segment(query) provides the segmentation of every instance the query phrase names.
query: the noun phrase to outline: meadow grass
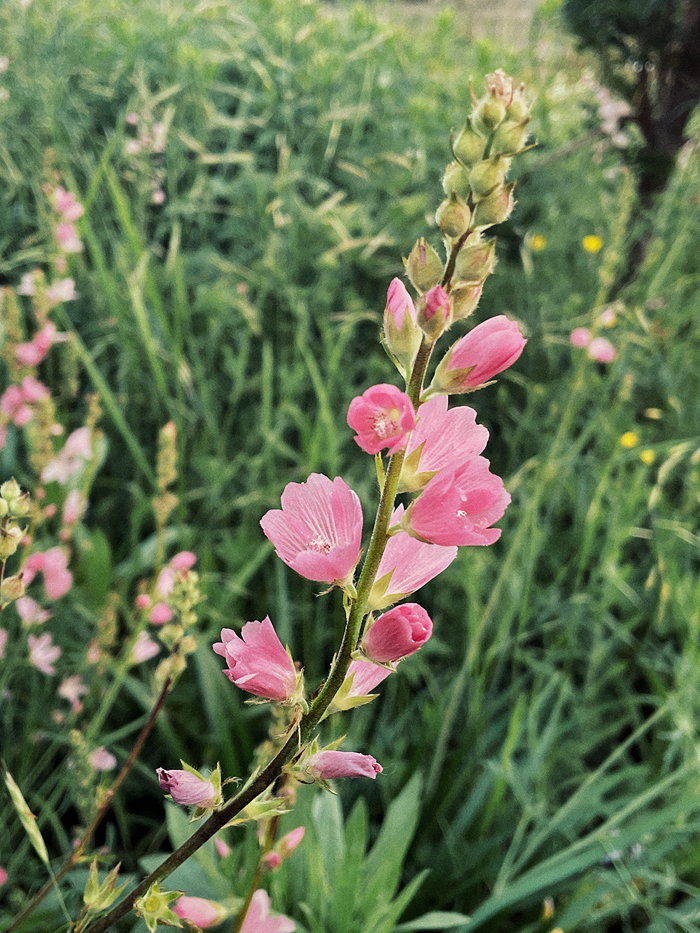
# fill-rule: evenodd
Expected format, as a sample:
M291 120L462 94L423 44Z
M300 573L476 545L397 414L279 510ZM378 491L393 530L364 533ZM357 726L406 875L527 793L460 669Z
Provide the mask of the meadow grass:
M49 362L44 371L67 429L83 423L85 391L98 392L109 451L95 480L72 592L56 610L52 627L76 665L97 624L115 604L117 641L128 636L125 608L156 561L152 510L158 430L170 419L178 426L178 506L167 544L197 553L208 600L200 610L200 644L99 837L131 873L152 865L189 830L173 807L165 814L153 770L183 759L245 777L267 724L266 714L236 697L209 647L221 629L268 613L313 682L323 676L344 620L339 595L324 598L275 559L257 523L286 485L315 471L344 476L370 511L377 501L372 471L344 425L347 405L355 394L395 375L377 340L387 286L438 203L450 131L469 110L469 82L500 66L526 81L535 100L533 130L539 146L516 163L518 208L498 231L500 266L488 283L477 317L506 312L522 323L530 342L515 369L468 401L493 433L487 452L514 498L496 546L468 550L420 595L436 624L432 642L383 686L381 699L334 726L385 766L377 785L342 787L342 806L307 789L287 823L308 825L308 841L271 879L275 905L308 931L424 929L694 931L699 904L697 763L700 451L697 204L700 164L696 134L651 216L640 218L631 173L597 130L588 66L548 19L535 20L530 48L516 59L490 42L469 42L445 11L417 38L355 7L343 21L314 4L271 0L184 3L36 0L0 9L7 100L0 101L0 281L16 286L22 274L45 260L49 223L41 186L52 169L87 207L79 228L86 249L71 262L81 299L63 306L58 324L75 337L63 364ZM88 810L66 764L70 739L48 720L56 702L54 681L28 667L26 684L2 701L2 756L35 811L54 860L70 851L72 829ZM102 689L85 698L89 736L124 758L153 701L148 668L106 669ZM0 925L44 879L19 822L3 797L0 861L18 881L0 892ZM174 880L192 894L225 897L254 862L255 841L249 832L221 871L207 850ZM605 367L568 345L572 327L591 326L606 306L615 308L616 322L599 331L614 342L619 358ZM129 112L168 127L165 152L128 156ZM645 260L623 292L617 289L627 246L642 220L652 230ZM31 487L31 472L19 434L11 431L0 459L3 473ZM61 929L51 901L27 930ZM11 683L10 664L26 663L10 650L0 665L0 686ZM580 244L588 233L602 237L602 252L591 256ZM167 196L163 205L152 203L154 179ZM68 366L79 368L78 394L71 390ZM555 898L554 918L541 918L547 897Z

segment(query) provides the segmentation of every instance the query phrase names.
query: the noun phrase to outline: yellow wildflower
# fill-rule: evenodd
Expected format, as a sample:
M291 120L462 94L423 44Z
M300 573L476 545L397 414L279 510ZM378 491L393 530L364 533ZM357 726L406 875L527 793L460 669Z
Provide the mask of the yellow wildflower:
M583 249L590 254L597 254L602 248L604 244L602 238L596 235L588 235L582 238L582 243Z
M544 250L547 246L547 240L543 235L539 234L533 234L529 239L529 246L532 252L539 252Z
M620 439L620 444L624 447L628 449L636 447L639 443L639 437L636 433L632 431L628 431L623 434Z
M647 448L642 450L639 455L641 460L644 464L649 465L653 463L656 458L656 453L651 449Z

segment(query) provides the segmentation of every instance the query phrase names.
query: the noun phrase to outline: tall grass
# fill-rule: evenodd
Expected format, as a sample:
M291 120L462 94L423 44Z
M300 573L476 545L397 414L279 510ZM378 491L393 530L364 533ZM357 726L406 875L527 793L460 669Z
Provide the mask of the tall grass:
M692 200L700 179L696 137L655 212L647 259L623 294L612 294L637 208L630 178L590 129L593 110L582 62L546 24L518 63L489 42L468 43L445 12L419 38L377 22L360 6L341 22L317 4L269 0L199 3L37 0L24 12L7 4L0 12L8 100L0 103L0 278L10 284L44 257L48 225L41 187L49 165L87 206L80 230L86 247L72 268L81 298L67 306L60 327L74 333L83 386L100 395L110 450L94 487L76 597L58 618L79 645L87 621L105 612L113 588L126 603L154 559L151 500L157 429L170 418L177 424L181 466L176 541L199 554L207 591L201 643L102 837L132 873L185 831L170 814L167 835L152 769L181 757L244 776L265 727L259 711L234 697L209 647L221 627L269 613L311 680L322 676L341 622L342 606L274 561L257 523L287 482L317 471L344 476L370 508L376 498L370 470L343 427L348 401L360 390L393 377L376 341L386 288L437 203L449 128L458 126L469 108L469 81L500 65L527 80L537 97L533 132L540 145L519 163L518 209L498 233L500 262L478 313L510 312L529 330L529 345L515 372L472 399L492 435L488 453L514 496L497 546L466 551L424 594L437 634L382 690L382 699L337 727L385 764L377 787L342 789L347 825L333 803L301 802L311 841L273 882L280 906L307 930L335 930L373 864L369 841L400 791L420 799L391 866L385 930L395 924L391 899L398 882L416 879L403 929L580 930L695 930L700 880L697 855L698 565L698 233ZM32 744L24 737L44 731L55 687L35 671L29 706L2 703L2 753L29 796L55 856L68 852L75 807L58 738ZM129 672L104 727L103 741L124 750L150 703L146 678ZM620 355L608 368L597 365L567 343L571 327L590 323L614 298L618 322L608 332ZM167 124L168 144L163 155L125 155L129 112ZM0 862L15 872L30 851L16 819L3 813ZM46 370L70 427L83 417L60 372ZM13 434L0 456L3 475L30 476ZM580 247L590 232L603 237L604 251L592 257ZM346 854L323 877L320 866L335 844ZM194 873L195 895L222 883ZM160 207L150 200L156 172L167 200ZM546 897L555 898L555 918L540 920ZM534 232L547 239L544 251L529 249ZM639 436L632 448L619 443L626 431Z

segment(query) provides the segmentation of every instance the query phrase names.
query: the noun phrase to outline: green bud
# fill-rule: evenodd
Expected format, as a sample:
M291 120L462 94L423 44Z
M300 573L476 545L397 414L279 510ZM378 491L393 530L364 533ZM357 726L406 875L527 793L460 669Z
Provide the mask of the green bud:
M103 882L99 882L97 866L97 859L95 858L91 865L84 895L84 902L89 912L96 913L106 910L126 887L126 883L118 888L116 886L120 863L109 872Z
M415 289L422 294L428 291L440 282L443 274L443 263L436 251L428 244L424 238L419 238L408 257L404 262L407 274Z
M0 527L0 560L4 560L16 552L21 542L24 535L23 530L16 525L11 524L4 527Z
M486 142L483 136L474 129L469 118L465 126L455 138L452 145L452 150L456 159L464 165L469 166L482 159L484 153Z
M467 205L459 197L453 190L448 199L441 203L436 213L436 221L442 233L453 238L458 238L468 229L471 213Z
M479 161L472 169L469 175L469 183L475 198L479 199L487 196L499 186L503 184L505 178L501 163L499 159Z
M489 226L502 222L508 218L514 207L515 203L512 193L515 186L515 181L507 185L499 187L491 194L480 201L475 209L473 225L478 229L484 229Z
M468 198L470 193L469 176L469 170L458 162L454 161L447 166L443 178L443 189L448 196L454 191L458 196L464 200Z
M483 287L481 283L476 284L473 282L456 282L450 294L452 300L453 314L454 321L465 319L471 315L478 305L482 292Z
M505 121L499 126L494 135L491 151L493 155L510 155L519 152L525 145L528 135L527 124L529 121L529 116L523 121L518 123L510 119Z
M475 115L475 120L477 124L482 126L489 132L493 131L504 119L506 115L506 105L501 99L491 96L482 100L478 106Z
M508 109L507 117L509 121L513 121L519 123L529 119L530 115L530 111L524 98L524 84L515 91L512 101Z
M31 509L31 499L29 493L22 494L12 502L10 509L12 516L18 518L26 516Z
M25 587L22 572L4 579L0 585L0 604L5 605L10 603L17 599L21 598L25 593Z
M22 495L20 487L14 477L13 478L3 483L0 487L0 495L6 502L11 510L12 506L12 503Z
M0 521L7 516L9 509L8 504L4 498L0 498Z
M455 274L456 278L468 283L474 283L481 282L492 272L496 262L495 247L497 241L493 238L487 241L464 247L457 256L455 267Z

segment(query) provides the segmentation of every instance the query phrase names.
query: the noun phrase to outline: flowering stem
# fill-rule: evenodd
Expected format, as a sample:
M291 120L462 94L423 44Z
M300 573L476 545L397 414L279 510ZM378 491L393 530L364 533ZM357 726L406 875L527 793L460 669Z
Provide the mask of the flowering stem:
M173 684L172 678L167 678L159 696L128 757L112 786L106 791L103 801L73 852L47 883L40 890L31 901L17 916L10 926L6 928L5 933L12 933L27 916L32 912L79 860L118 791L133 767L145 742L153 727Z
M343 638L328 678L307 712L271 761L242 788L240 792L220 809L216 811L172 854L105 916L97 920L89 929L89 933L103 933L132 909L134 904L152 885L168 876L280 777L285 766L310 739L317 726L345 679L365 614L368 599L387 540L387 535L404 458L404 450L392 455L389 463L372 534ZM406 392L417 408L433 346L433 342L424 337L418 352Z

